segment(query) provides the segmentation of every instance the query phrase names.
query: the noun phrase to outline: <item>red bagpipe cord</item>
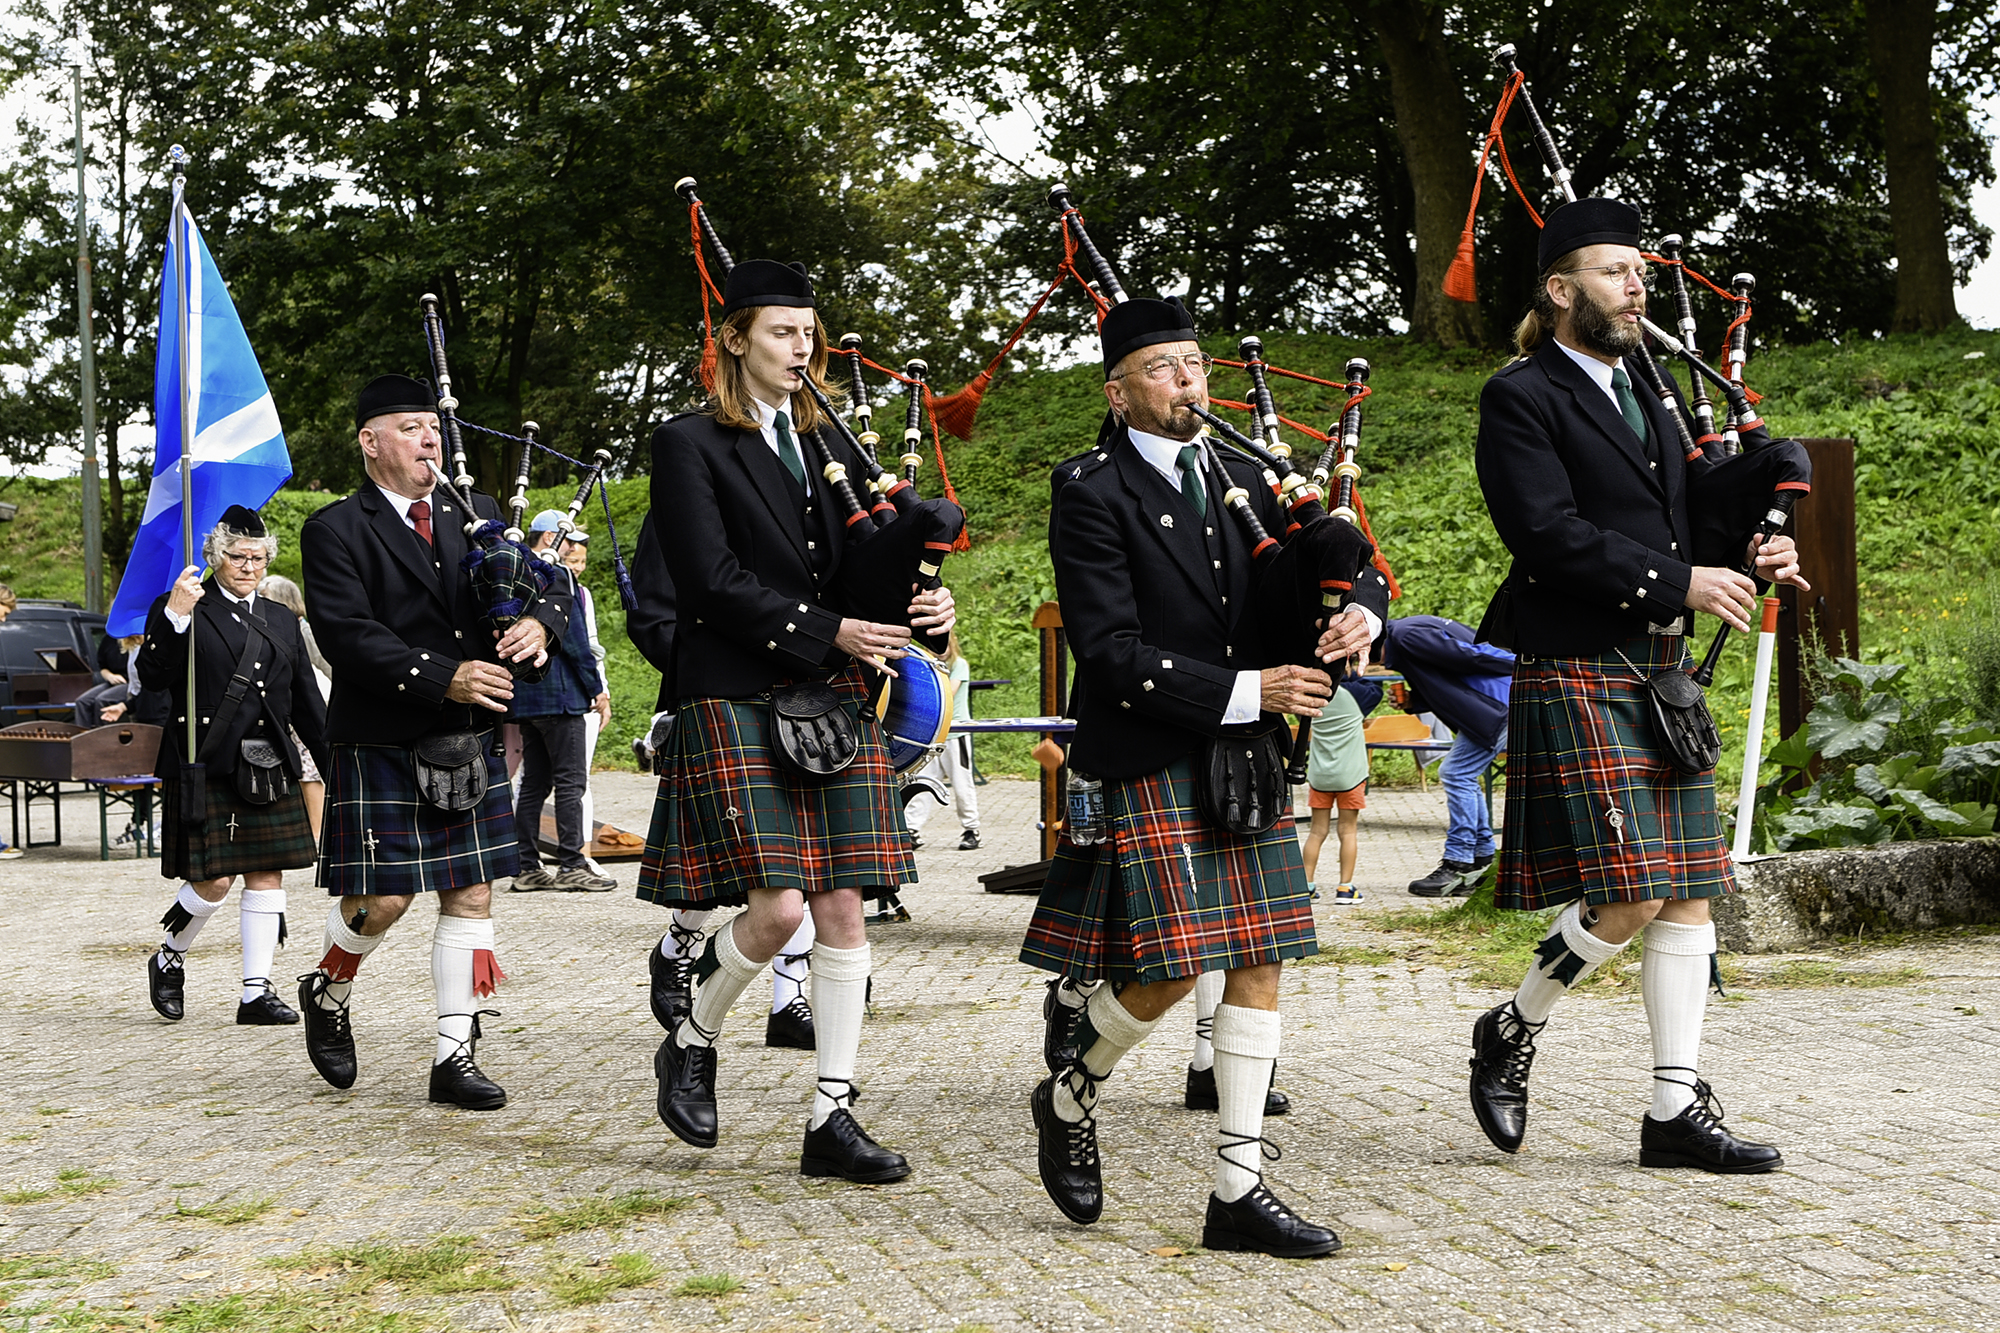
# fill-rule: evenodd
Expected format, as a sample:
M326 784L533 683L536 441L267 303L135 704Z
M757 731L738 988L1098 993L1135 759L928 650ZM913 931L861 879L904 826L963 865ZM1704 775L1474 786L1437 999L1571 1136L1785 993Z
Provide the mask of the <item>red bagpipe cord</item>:
M892 379L906 384L921 383L924 402L929 414L934 446L934 457L945 492L945 497L964 511L949 476L943 455L936 404L942 401L935 396L928 385L873 361L864 356L862 363ZM954 551L965 551L970 549L969 530L963 526L952 547Z
M1497 145L1505 175L1538 227L1544 225L1514 173L1503 137L1504 121L1514 99L1525 80L1524 72L1516 71L1504 88L1483 144L1467 216L1456 253L1442 284L1443 293L1453 299L1469 303L1476 300L1474 273L1474 229L1480 192L1491 151Z
M1677 267L1722 299L1740 306L1741 311L1724 330L1721 347L1727 349L1736 330L1751 319L1752 309L1750 300L1726 290L1682 261L1669 260L1663 256L1643 251L1641 256L1650 262ZM1750 404L1755 405L1763 401L1763 395L1743 385L1739 378L1738 382Z
M711 297L716 304L722 304L725 298L712 279L706 263L703 238L699 221L699 205L691 203L689 209L694 258L699 272L704 323L704 342L699 368L699 377L705 391L712 394L715 388L716 353L713 327L710 311Z
M1092 299L1100 326L1112 303L1084 278L1075 266L1076 243L1066 218L1077 211L1072 208L1064 213L1059 221L1064 241L1064 256L1052 281L1014 329L999 351L967 385L946 397L934 398L926 386L925 397L927 405L932 405L933 432L939 427L960 439L969 439L977 409L999 366L1018 343L1050 298L1064 281L1073 278Z
M1358 481L1353 492L1358 524L1376 550L1371 562L1388 580L1392 599L1401 598L1400 583L1370 528L1360 487ZM1267 363L1265 368L1269 373L1337 388L1346 389L1347 385L1284 369ZM1280 415L1279 421L1322 444L1330 442L1331 437L1325 433ZM1343 420L1347 412L1372 394L1372 388L1364 385L1359 392L1350 396L1339 415ZM1249 403L1211 397L1211 405L1254 413L1255 409ZM1241 368L1244 363L1215 358L1216 364Z

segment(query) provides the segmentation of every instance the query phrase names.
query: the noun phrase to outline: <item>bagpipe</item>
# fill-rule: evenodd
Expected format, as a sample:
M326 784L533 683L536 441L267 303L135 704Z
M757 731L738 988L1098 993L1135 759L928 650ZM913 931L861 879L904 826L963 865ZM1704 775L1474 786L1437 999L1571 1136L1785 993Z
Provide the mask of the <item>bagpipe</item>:
M1681 237L1662 237L1660 253L1643 256L1664 266L1671 279L1681 336L1675 337L1642 314L1638 322L1645 336L1689 368L1694 420L1682 406L1671 380L1642 340L1632 360L1666 406L1690 464L1713 446L1721 461L1689 476L1688 499L1694 537L1691 563L1732 569L1751 578L1761 594L1770 586L1756 576L1752 551L1786 526L1798 497L1810 490L1812 463L1797 440L1772 440L1755 408L1756 396L1743 384L1752 275L1737 274L1728 292L1691 270L1680 255ZM1505 86L1479 161L1482 178L1489 151L1497 144L1506 176L1539 227L1543 222L1514 173L1500 132L1510 105L1520 102L1539 154L1566 203L1577 199L1570 172L1534 101L1511 44L1498 47L1493 58L1505 76ZM1718 372L1701 358L1694 341L1694 318L1686 276L1691 275L1741 310L1724 335L1729 373ZM1476 181L1466 228L1443 290L1454 299L1473 300L1471 238L1478 194ZM1709 685L1731 629L1723 623L1693 676L1696 684ZM1729 409L1726 421L1718 432L1704 385L1718 389Z
M872 429L872 408L864 379L860 335L843 336L840 351L849 368L850 398L859 433L849 427L834 404L833 393L807 370L799 371L802 389L819 408L826 424L798 433L814 452L820 474L836 502L846 547L828 590L835 607L844 614L875 623L910 625L909 606L914 593L940 587L942 559L962 542L966 515L953 496L921 500L916 490L924 399L928 396L924 362L912 361L907 375L875 367L910 385L904 453L897 458L898 474L883 467L876 454L880 436ZM949 673L942 660L949 634L917 631L901 667L878 702L892 764L900 774L921 765L945 743L952 707ZM701 246L705 240L726 277L735 266L689 176L676 183L675 191L689 203L697 263L702 275L705 320L709 296L721 297L709 275ZM825 437L829 429L861 469L870 499L864 504L840 451ZM705 375L711 366L712 349L704 354Z
M1358 578L1377 550L1356 520L1354 494L1361 400L1366 397L1367 362L1357 358L1348 365L1352 395L1344 408L1338 439L1342 449L1340 506L1330 514L1319 482L1298 467L1276 429L1281 421L1269 390L1261 341L1247 338L1240 346L1253 387L1252 408L1264 440L1251 438L1211 410L1190 404L1189 409L1209 430L1200 436L1207 474L1218 479L1223 506L1235 517L1252 547L1251 625L1258 641L1260 665L1293 664L1325 669L1315 652L1323 631L1347 606ZM1099 314L1128 298L1108 261L1093 243L1065 185L1056 184L1047 197L1065 232L1066 243L1088 263L1105 297L1099 299ZM1215 446L1216 438L1257 466L1287 516L1282 532L1274 537L1265 527L1245 489L1233 482ZM1302 766L1309 737L1309 722L1302 718L1287 769ZM1244 824L1255 826L1278 812L1254 806L1244 813ZM1331 440L1315 471L1324 477L1336 444ZM1290 800L1288 791L1281 799L1276 793L1252 793L1256 801Z
M536 448L574 463L583 473L561 529L568 533L612 460L609 450L599 449L591 464L581 464L538 442L539 425L525 422L522 436L509 436L462 419L453 390L437 296L426 292L420 299L429 360L437 390L441 432L452 456L453 478L431 463L438 484L466 517L463 528L469 544L460 566L469 575L484 620L495 632L503 632L526 614L529 606L552 587L566 586L567 571L527 548L521 528L533 452ZM479 517L470 501L474 480L469 471L463 440L465 428L521 443L514 498L510 504L510 522ZM614 573L622 604L628 611L637 608L636 595L612 525L608 492L603 492L606 528L614 553ZM505 664L516 679L531 683L542 679L548 670L546 660L540 667L526 661Z

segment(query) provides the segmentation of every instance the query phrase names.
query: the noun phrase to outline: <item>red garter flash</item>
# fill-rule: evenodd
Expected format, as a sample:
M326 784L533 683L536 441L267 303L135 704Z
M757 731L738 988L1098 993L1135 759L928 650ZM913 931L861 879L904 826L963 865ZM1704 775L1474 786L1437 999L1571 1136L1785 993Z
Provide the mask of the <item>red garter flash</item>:
M476 996L482 998L490 997L494 994L500 981L505 980L506 974L500 969L494 950L477 948L474 952L473 973L473 988Z

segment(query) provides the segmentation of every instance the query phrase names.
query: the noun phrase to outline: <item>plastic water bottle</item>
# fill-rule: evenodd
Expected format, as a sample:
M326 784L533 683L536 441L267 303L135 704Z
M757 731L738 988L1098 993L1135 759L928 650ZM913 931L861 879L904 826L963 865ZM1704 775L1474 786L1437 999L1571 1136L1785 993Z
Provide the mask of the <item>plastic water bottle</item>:
M1102 781L1072 769L1067 775L1067 818L1065 824L1065 834L1072 845L1085 846L1102 844L1108 837Z

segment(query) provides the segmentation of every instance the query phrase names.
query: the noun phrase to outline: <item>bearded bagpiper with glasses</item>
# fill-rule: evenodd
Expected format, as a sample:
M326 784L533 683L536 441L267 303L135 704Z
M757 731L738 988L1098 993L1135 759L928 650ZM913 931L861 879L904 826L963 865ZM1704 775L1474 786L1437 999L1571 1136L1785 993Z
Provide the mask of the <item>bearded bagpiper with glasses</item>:
M911 1172L906 1158L875 1143L849 1110L872 958L864 927L863 899L914 877L886 749L867 698L874 665L903 656L910 628L842 616L830 592L844 552L844 518L809 436L826 425L804 378L825 392L827 344L804 267L754 259L735 265L726 278L711 403L660 426L652 440L652 521L676 601L671 670L677 706L638 896L680 910L747 906L707 939L697 963L691 1005L676 995L673 933L649 954L656 1014L674 1024L655 1057L660 1119L680 1140L704 1150L718 1143L717 1040L732 1003L788 943L811 913L811 991L817 1082L800 1160L802 1174L867 1183L899 1180ZM853 737L852 763L826 776L809 775L781 761L774 732L775 692L792 701L819 694L818 715ZM941 587L912 598L912 624L948 629L954 620L950 594ZM855 476L862 462L829 444Z
M443 452L437 398L429 383L386 374L363 386L357 402L357 437L367 477L354 494L318 510L302 527L303 580L315 636L333 667L324 838L317 882L333 896L318 965L299 979L308 1057L321 1076L337 1089L353 1086L359 1069L348 1004L358 970L420 895L435 894L439 910L430 952L438 1031L428 1093L430 1101L479 1111L504 1107L508 1095L474 1063L481 1000L503 979L494 952L491 883L516 873L518 862L510 788L492 737L514 693L509 663L543 662L566 628L573 604L565 586L551 587L502 632L492 627L465 567L467 514L435 483ZM500 519L499 503L476 490L467 499L481 519Z
M1492 521L1515 561L1483 629L1519 655L1511 693L1505 822L1496 893L1498 905L1523 911L1562 906L1515 997L1477 1020L1470 1094L1480 1126L1494 1145L1511 1154L1522 1145L1534 1043L1557 1002L1643 933L1643 997L1652 1039L1654 1098L1640 1130L1640 1164L1734 1173L1767 1172L1782 1163L1778 1149L1736 1138L1722 1124L1722 1107L1698 1072L1701 1034L1716 945L1710 900L1736 888L1717 813L1712 773L1688 777L1673 765L1647 717L1646 679L1689 664L1685 638L1695 611L1747 630L1757 601L1751 579L1730 569L1693 565L1689 483L1716 464L1699 450L1684 458L1669 405L1633 382L1646 298L1638 211L1614 200L1591 197L1552 211L1540 239L1541 282L1516 334L1518 357L1489 380L1481 396L1476 466ZM1792 540L1780 536L1750 552L1762 577L1805 588ZM1746 450L1769 440L1761 424L1743 434Z
M1102 979L1076 1024L1064 1064L1032 1094L1041 1180L1057 1207L1075 1223L1095 1222L1105 1205L1096 1127L1100 1089L1114 1067L1208 971L1226 973L1212 1033L1221 1143L1201 1242L1208 1248L1313 1258L1339 1249L1338 1237L1292 1213L1262 1180L1262 1165L1278 1155L1261 1130L1281 1033L1278 992L1282 961L1317 953L1309 892L1290 812L1263 834L1233 834L1200 811L1193 759L1224 727L1279 713L1316 717L1333 689L1328 671L1297 666L1261 667L1250 644L1251 545L1223 504L1229 488L1244 488L1269 531L1284 530L1280 505L1253 465L1230 458L1219 471L1195 442L1202 426L1186 406L1207 404L1207 367L1188 314L1179 302L1137 299L1114 306L1100 327L1109 411L1095 448L1059 466L1053 479L1051 554L1069 642L1076 658L1071 771L1102 780L1107 840L1095 845L1059 844L1021 952L1022 961L1077 980ZM1321 660L1335 662L1366 648L1387 604L1379 585L1363 584L1365 601L1334 620L1317 644Z
M148 963L149 997L158 1014L173 1022L184 1018L184 957L239 875L242 987L235 1022L244 1025L296 1025L300 1017L276 994L270 979L273 956L286 935L284 871L313 865L317 849L299 785L303 771L293 732L322 767L327 761L324 708L296 615L255 592L278 545L257 514L244 506L230 506L202 543L211 578L203 580L201 566L189 566L150 610L137 663L143 687L168 690L173 703L156 769L162 786L161 874L184 882L163 919L165 939ZM198 824L182 819L184 768L192 759L205 765L205 819ZM195 650L196 755L185 755L188 713L188 646Z

